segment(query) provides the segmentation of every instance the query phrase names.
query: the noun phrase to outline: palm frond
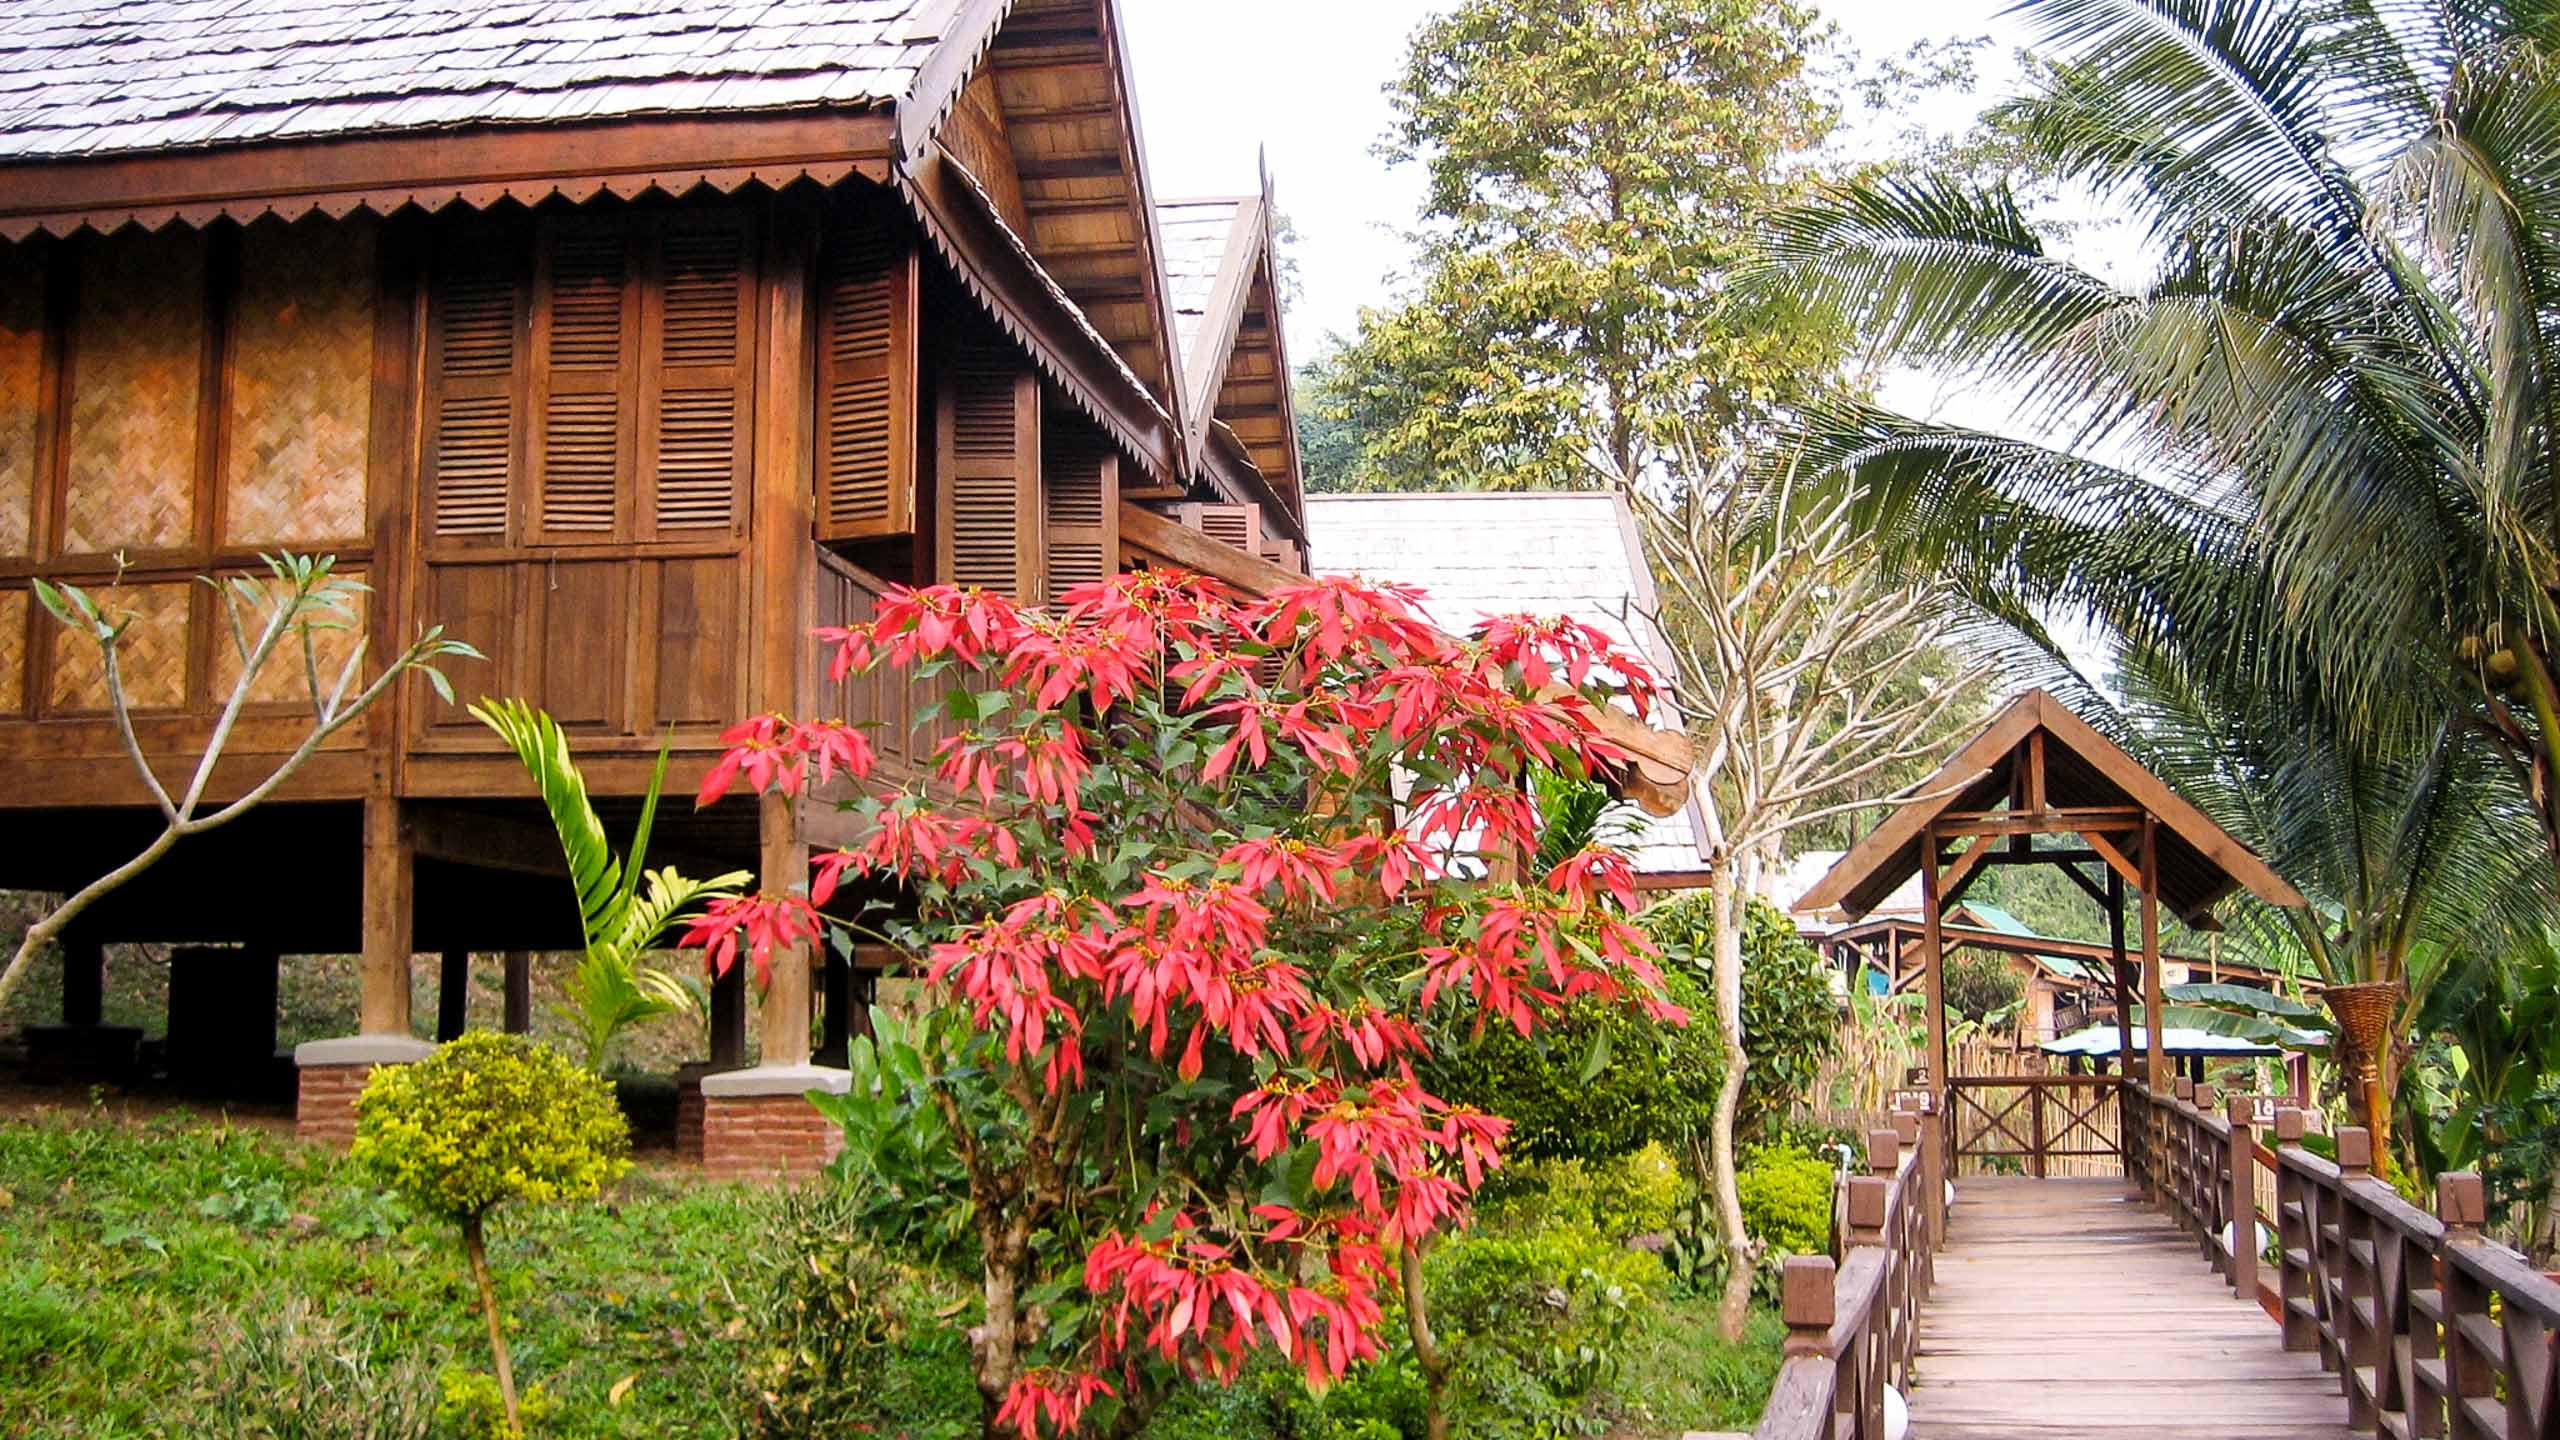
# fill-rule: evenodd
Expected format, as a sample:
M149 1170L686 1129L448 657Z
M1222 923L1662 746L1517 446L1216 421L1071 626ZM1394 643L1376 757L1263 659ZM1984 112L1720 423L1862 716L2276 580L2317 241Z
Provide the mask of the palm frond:
M591 949L608 938L618 900L627 893L624 864L613 852L601 820L591 804L582 775L572 758L565 735L551 715L518 698L484 699L467 710L505 740L536 783L559 838L578 905L583 943Z

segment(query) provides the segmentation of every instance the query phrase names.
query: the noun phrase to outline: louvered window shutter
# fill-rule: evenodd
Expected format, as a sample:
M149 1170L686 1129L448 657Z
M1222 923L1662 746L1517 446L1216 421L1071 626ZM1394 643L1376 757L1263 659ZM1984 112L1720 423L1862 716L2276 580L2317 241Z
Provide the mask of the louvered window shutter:
M746 338L752 333L753 273L748 229L740 218L714 215L670 220L658 234L654 288L658 296L653 343L657 363L646 372L643 473L649 477L653 533L733 530L750 464L745 426L752 411L752 358Z
M916 469L915 418L918 272L915 252L876 223L854 223L838 229L828 244L821 299L817 431L818 522L821 539L839 541L915 533Z
M1079 585L1098 583L1118 569L1117 504L1119 457L1104 435L1057 407L1051 407L1043 458L1044 515L1047 599L1055 600Z
M1181 523L1246 554L1260 556L1263 544L1258 505L1225 503L1190 503L1179 506L1178 517Z
M512 482L519 461L516 452L520 317L519 254L487 237L456 235L441 249L431 282L430 412L426 417L426 473L433 533L440 540L496 542L507 536Z
M1042 506L1040 479L1041 394L1037 376L1019 359L990 346L963 350L944 373L937 407L939 506L936 540L938 578L953 584L985 587L1026 604L1041 604Z
M553 221L543 228L535 282L533 389L535 400L536 528L542 540L609 541L627 535L624 496L633 453L633 407L626 396L637 336L630 227L617 221L581 219Z

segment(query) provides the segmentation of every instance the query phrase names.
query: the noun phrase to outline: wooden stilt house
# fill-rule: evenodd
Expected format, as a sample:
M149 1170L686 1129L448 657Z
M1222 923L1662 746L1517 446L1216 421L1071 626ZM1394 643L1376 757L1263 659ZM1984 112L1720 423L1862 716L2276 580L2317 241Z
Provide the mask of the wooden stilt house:
M93 879L157 828L107 715L96 663L29 603L29 576L83 582L137 615L128 671L142 748L165 767L200 750L229 676L204 575L241 571L277 548L331 553L372 587L366 619L377 652L436 622L490 655L457 677L467 694L524 695L564 720L607 811L629 811L662 738L694 774L728 722L761 709L904 720L910 697L824 681L807 631L863 615L888 582L953 580L1036 600L1135 560L1250 564L1247 582L1301 571L1305 538L1267 196L1161 209L1149 189L1116 0L828 0L793 6L582 0L420 9L383 0L0 0L0 808L0 887L60 890ZM331 1133L366 1066L412 1055L412 958L573 944L549 831L513 758L464 714L419 694L331 746L275 802L218 839L192 843L91 914L72 939L65 1025L94 1026L98 946L144 940L231 947L218 994L269 998L235 1007L232 1059L272 1048L275 955L360 952L363 1002L350 1040L303 1047L304 1128ZM746 799L662 818L657 854L680 864L804 876L810 836ZM713 1106L808 1088L812 967L780 964L762 1009L763 1070L714 1089ZM281 675L213 785L233 794L302 732ZM721 1001L714 1059L743 1055L744 1003Z

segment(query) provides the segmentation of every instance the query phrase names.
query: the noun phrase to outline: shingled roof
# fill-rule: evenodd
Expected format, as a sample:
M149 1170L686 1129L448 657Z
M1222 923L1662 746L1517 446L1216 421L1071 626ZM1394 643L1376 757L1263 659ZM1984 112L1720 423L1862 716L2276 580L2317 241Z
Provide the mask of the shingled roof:
M1158 207L1159 227L1163 240L1169 306L1173 310L1179 344L1186 364L1204 342L1209 307L1240 211L1247 202L1241 199L1163 201Z
M956 0L493 0L0 0L0 160L34 160L475 125L834 107L868 108L906 96L926 58L962 9Z

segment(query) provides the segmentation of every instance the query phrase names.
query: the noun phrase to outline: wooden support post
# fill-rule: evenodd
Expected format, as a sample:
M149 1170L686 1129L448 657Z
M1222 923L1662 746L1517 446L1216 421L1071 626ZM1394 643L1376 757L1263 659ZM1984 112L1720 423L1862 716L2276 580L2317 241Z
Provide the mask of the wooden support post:
M822 1041L816 1063L839 1068L849 1064L853 1001L853 968L849 959L830 945L823 964Z
M1929 1093L1942 1097L1947 1094L1951 1076L1946 1025L1943 966L1944 954L1939 876L1937 860L1939 838L1934 827L1926 827L1922 836L1921 867L1924 930L1923 951L1926 1015L1930 1070ZM1942 1111L1950 1108L1942 1100L1936 1108Z
M2045 1087L2040 1085L2026 1086L2030 1116L2030 1146L2029 1169L2032 1176L2040 1179L2046 1177L2047 1126L2044 1102Z
M771 954L768 983L761 1005L762 1067L805 1066L811 1061L812 993L813 958L804 946L795 945ZM799 834L790 798L776 792L762 798L762 883L769 889L805 893L809 874L809 848Z
M2234 1095L2227 1098L2225 1115L2228 1126L2228 1210L2232 1232L2229 1277L2238 1296L2254 1304L2258 1301L2257 1273L2259 1254L2257 1235L2254 1140L2252 1130L2254 1106L2246 1095Z
M93 1027L103 1024L103 1000L105 984L105 958L103 946L92 934L75 928L63 935L59 942L63 960L61 1018L64 1026Z
M710 988L710 1064L715 1071L741 1068L746 1062L747 964L734 964L727 972L714 978Z
M2146 1042L2145 1083L2158 1095L2165 1083L2163 1007L2159 939L2159 875L2156 819L2145 812L2140 841L2142 971ZM2155 1127L2164 1122L2164 1115L2156 1106L2152 1111ZM2152 1200L2159 1200L2158 1176L2152 1177ZM2152 1132L2154 1155L2160 1152L2158 1128Z
M414 843L402 802L387 794L377 794L364 801L362 928L363 949L360 970L359 1029L365 1035L409 1035L411 1022L411 973L414 920Z
M2123 875L2112 866L2107 867L2107 902L2113 978L2115 989L2118 1042L2114 1069L2120 1077L2131 1077L2130 1013L2133 1005L2134 976L2128 959ZM2141 1169L2137 1123L2140 1112L2130 1085L2119 1084L2119 1148L2121 1165L2129 1187L2138 1183Z
M467 1026L470 977L470 954L466 949L448 949L442 952L440 965L436 1038L439 1043L448 1043L461 1037Z
M526 951L509 951L504 954L504 993L502 1027L506 1034L529 1034L531 1024L531 953Z

